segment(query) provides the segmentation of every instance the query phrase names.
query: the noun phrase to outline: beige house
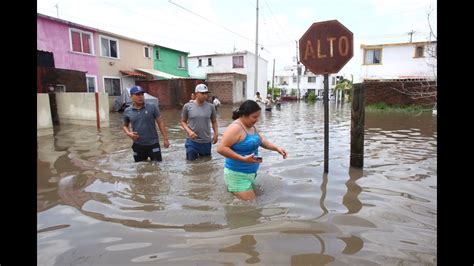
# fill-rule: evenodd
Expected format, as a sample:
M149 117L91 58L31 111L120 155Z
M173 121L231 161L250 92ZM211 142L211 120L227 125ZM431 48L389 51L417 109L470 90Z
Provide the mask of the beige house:
M135 85L135 80L141 80L146 78L145 74L135 71L136 68L153 69L153 61L152 56L153 48L153 44L103 31L98 31L97 33L99 48L97 52L97 59L100 76L100 82L104 91L109 94L109 105L112 109L116 97L121 95L123 89L129 88Z

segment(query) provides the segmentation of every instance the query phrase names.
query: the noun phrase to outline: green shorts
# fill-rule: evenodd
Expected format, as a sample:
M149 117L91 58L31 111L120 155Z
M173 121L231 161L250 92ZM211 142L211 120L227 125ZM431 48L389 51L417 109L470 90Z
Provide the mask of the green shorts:
M255 183L256 173L244 173L231 170L227 168L224 168L224 175L225 183L227 184L227 188L229 192L240 192L252 190L255 188Z

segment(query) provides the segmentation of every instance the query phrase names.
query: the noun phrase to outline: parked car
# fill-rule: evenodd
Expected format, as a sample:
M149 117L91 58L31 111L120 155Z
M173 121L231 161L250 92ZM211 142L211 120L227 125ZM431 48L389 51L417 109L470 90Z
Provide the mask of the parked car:
M126 108L132 104L132 102L130 98L130 89L132 88L124 88L121 95L116 98L114 105L114 110L118 112L123 112ZM149 104L153 104L157 106L159 110L159 99L147 93L144 93L145 101L145 103Z

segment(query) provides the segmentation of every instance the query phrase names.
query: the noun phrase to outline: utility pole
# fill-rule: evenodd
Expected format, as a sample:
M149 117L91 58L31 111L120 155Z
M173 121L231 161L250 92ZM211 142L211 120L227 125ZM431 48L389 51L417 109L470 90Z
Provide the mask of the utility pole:
M273 67L272 82L272 98L274 94L274 86L275 70L275 58L273 61Z
M300 79L301 70L299 65L298 50L299 52L298 46L298 42L299 41L295 40L296 46L296 57L297 73L297 101L301 100L300 99L300 91L299 87Z
M412 35L416 32L412 30L413 31L408 32L408 33L410 36L410 44L412 41Z
M256 31L255 50L255 71L254 88L254 95L258 90L258 14L259 4L259 0L257 0L256 11Z

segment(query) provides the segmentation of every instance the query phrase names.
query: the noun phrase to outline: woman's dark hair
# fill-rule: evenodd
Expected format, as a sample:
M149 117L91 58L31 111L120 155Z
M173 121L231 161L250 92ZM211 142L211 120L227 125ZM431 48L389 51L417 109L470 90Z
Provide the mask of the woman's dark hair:
M252 100L246 100L241 104L239 108L233 111L232 118L234 120L239 118L242 116L248 116L253 113L261 110L260 106L254 101Z

